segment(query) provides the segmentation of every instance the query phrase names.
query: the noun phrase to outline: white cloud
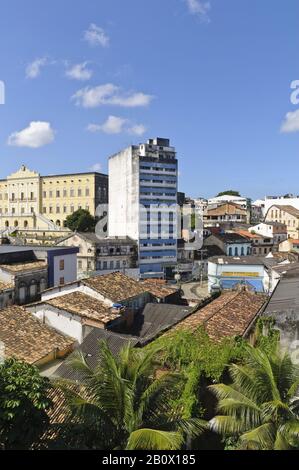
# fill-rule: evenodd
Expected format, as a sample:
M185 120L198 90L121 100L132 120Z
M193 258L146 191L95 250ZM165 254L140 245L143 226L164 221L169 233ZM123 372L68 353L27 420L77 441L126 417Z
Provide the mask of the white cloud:
M101 131L108 134L118 134L123 132L125 124L127 123L127 119L111 115L108 118L102 125L90 124L87 129L91 132L97 132Z
M123 107L134 107L147 106L154 97L140 92L136 93L123 93L119 87L110 83L106 84L95 87L88 87L78 90L72 98L77 106L81 106L85 108L92 108L104 105L115 105Z
M26 78L34 79L38 77L39 76L41 72L41 68L47 65L47 60L44 56L43 58L38 58L28 65L26 69Z
M54 141L55 133L51 126L49 122L34 121L30 123L28 127L18 132L15 132L10 135L8 139L8 145L13 146L20 147L39 148L46 145L50 144Z
M110 38L109 37L106 33L103 28L100 27L93 23L89 25L89 29L84 32L84 40L88 42L91 46L97 46L108 47L110 42Z
M211 5L209 1L201 0L186 0L187 5L190 13L198 16L202 18L200 19L208 20L209 22L208 13L211 7Z
M100 163L96 163L90 167L90 171L99 172L103 171L102 170L102 164Z
M88 80L92 77L93 73L92 69L87 68L88 62L83 62L85 63L76 64L72 66L66 70L66 76L71 79L82 81L84 81Z
M143 135L146 131L147 130L145 126L142 124L136 124L138 125L134 125L128 129L128 132L131 134L139 136Z
M146 127L142 124L132 124L130 120L125 118L110 115L107 119L103 124L88 124L87 130L92 133L103 132L107 134L116 134L125 133L142 136L146 131Z
M284 133L288 133L299 132L299 109L295 111L287 113L285 117L285 119L281 127L281 132Z

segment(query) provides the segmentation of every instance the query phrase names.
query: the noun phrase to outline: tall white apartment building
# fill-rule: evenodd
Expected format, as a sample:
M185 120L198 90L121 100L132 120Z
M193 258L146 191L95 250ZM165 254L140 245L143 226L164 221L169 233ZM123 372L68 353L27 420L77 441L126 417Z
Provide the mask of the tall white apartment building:
M108 226L109 236L128 236L138 242L138 255L141 277L163 278L175 267L177 260L177 193L178 165L175 148L171 146L169 139L161 138L149 139L146 143L128 147L109 158L109 222Z

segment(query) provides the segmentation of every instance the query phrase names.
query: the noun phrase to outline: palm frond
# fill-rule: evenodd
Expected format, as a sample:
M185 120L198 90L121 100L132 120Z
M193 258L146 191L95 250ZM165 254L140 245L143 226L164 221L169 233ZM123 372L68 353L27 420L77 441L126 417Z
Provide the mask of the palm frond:
M222 435L229 436L237 436L248 430L245 426L245 424L242 420L238 420L233 417L229 416L223 416L219 415L209 420L209 428L213 431Z
M276 430L275 426L271 423L264 423L258 427L251 430L247 432L240 436L240 441L248 446L254 445L255 448L259 448L261 450L269 450L273 449L276 436Z
M149 429L143 428L145 429L139 429L131 433L127 445L126 450L180 450L184 442L183 436L177 432L168 432L159 430Z
M183 420L185 419L180 419L173 423L173 424L179 432L186 436L190 437L195 438L199 436L209 429L209 423L206 421L202 419L198 418L189 418L191 419Z

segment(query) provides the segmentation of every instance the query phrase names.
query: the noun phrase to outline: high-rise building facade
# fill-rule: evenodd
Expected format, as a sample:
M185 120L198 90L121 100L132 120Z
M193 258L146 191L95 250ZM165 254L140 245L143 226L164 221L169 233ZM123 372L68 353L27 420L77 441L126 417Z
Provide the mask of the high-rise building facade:
M94 217L98 205L108 201L108 176L97 173L64 174L60 175L42 176L36 172L30 170L23 164L17 172L0 181L0 229L12 228L25 229L35 229L54 230L63 227L67 216L81 208L88 210Z
M150 140L146 143L129 147L110 157L109 162L109 236L129 236L138 242L138 254L141 277L148 277L163 278L168 271L175 267L177 260L177 200L178 166L175 148L170 145L169 139L158 138Z

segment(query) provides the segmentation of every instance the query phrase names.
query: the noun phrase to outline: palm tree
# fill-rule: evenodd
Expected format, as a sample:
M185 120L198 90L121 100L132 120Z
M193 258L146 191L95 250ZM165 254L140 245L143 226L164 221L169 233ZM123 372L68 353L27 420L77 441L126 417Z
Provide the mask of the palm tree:
M210 420L210 425L213 430L223 435L238 438L238 448L260 450L283 450L299 448L299 421L298 416L299 400L296 396L299 383L298 378L298 368L292 362L288 354L282 352L278 348L271 353L267 353L260 349L247 345L248 355L244 365L232 364L229 369L232 380L232 385L221 384L213 385L209 387L218 399L218 409L219 415Z
M200 434L206 426L202 420L196 419L182 420L182 410L178 410L172 407L172 398L178 393L182 379L181 375L170 373L163 373L157 374L157 365L155 361L157 350L152 349L148 350L134 349L129 344L122 349L117 357L112 354L106 342L100 341L99 360L96 369L91 369L87 364L82 354L77 353L70 361L71 366L81 374L81 386L68 381L64 381L57 384L63 390L72 413L73 422L83 427L86 440L90 446L105 449L146 449L163 450L180 449L184 444L186 436L194 437Z

